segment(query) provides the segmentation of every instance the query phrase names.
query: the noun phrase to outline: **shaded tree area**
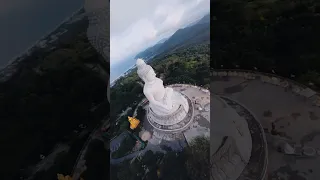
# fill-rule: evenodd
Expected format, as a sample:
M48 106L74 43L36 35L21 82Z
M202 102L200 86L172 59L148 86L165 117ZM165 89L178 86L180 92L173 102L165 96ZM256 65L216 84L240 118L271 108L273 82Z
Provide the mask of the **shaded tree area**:
M253 70L253 67L257 67L261 72L271 72L272 69L278 74L285 77L290 77L291 73L297 77L302 76L310 71L320 71L320 33L320 19L319 12L320 6L319 1L313 0L300 1L286 0L265 1L229 0L224 1L220 0L214 0L212 3L211 18L214 26L212 26L214 34L211 49L213 58L210 65L214 68L235 68L238 66L242 69L246 69ZM304 77L302 83L306 83Z
M83 146L83 145L89 136L89 134L86 135L80 138L76 138L70 145L70 148L68 152L63 152L57 155L56 159L55 157L54 165L47 170L45 171L41 171L35 174L33 180L57 180L57 174L71 175L74 165Z
M146 111L147 110L143 109L143 107L139 106L137 110L137 114L136 118L140 121L139 125L131 132L133 133L137 136L139 136L139 131L140 133L143 129L144 119L145 121L146 115Z
M121 78L117 80L116 84L111 88L110 93L111 101L113 105L112 104L111 110L113 118L116 118L116 116L128 107L134 106L134 102L138 102L142 97L142 91L143 87L139 84L136 82L139 82L139 77L135 74L131 74L126 77L121 77Z
M114 118L113 121L116 119L117 121L110 124L111 129L107 132L110 139L121 134L123 132L129 129L130 125L130 124L128 120L128 116L133 116L133 109L128 109L130 110L125 113L120 115L120 118L119 115L115 115L111 110L111 118ZM113 109L113 105L109 108Z
M0 84L0 97L1 141L3 145L0 151L1 154L5 155L2 160L7 164L0 171L2 179L10 180L18 173L19 169L35 164L40 161L39 155L42 154L46 156L50 153L55 144L59 142L73 144L74 138L72 137L78 135L72 132L81 124L86 124L89 132L100 122L102 118L108 115L108 111L96 113L92 108L100 104L104 107L108 108L109 104L105 103L107 100L107 85L105 81L108 77L103 76L101 72L95 70L92 66L96 66L103 67L99 56L86 39L86 33L73 34L74 38L64 43L69 43L69 47L49 49L50 47L43 49L34 49L32 53L17 65L17 72L8 80ZM72 159L79 152L69 150L74 153L66 155ZM83 33L87 28L82 28ZM75 148L79 151L81 148Z
M188 175L190 179L204 180L210 179L211 162L210 159L210 138L206 137L196 137L191 143L188 148L185 149L185 155L187 158L185 164L186 168L188 172Z
M103 142L99 140L94 140L89 144L87 152L85 156L86 163L87 169L83 174L82 177L86 180L108 179L109 179L110 155L110 150L106 150L104 146L104 142Z
M139 106L137 110L137 114L136 118L140 120L140 123L143 123L144 117L145 119L146 111L142 108L144 107Z
M210 77L209 79L210 73L210 44L206 43L202 43L183 49L179 49L173 52L156 58L150 61L152 66L158 74L164 80L164 84L184 83L189 84L193 84L206 87L209 87L210 81Z
M210 154L209 156L210 148L210 143L208 138L198 137L191 143L189 147L185 148L182 152L169 151L164 154L159 152L155 153L149 150L141 157L137 157L133 160L129 160L125 161L120 164L116 165L111 165L111 174L110 176L111 180L139 180L143 179L148 180L175 180L179 179L184 180L205 180L209 179L210 173L209 169L210 167Z

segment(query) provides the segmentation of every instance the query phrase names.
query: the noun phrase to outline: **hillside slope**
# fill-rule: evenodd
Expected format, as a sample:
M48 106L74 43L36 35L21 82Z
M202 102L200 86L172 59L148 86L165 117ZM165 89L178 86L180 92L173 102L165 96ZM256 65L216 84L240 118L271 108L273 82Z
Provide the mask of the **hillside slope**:
M151 47L146 49L145 51L139 53L134 57L137 58L143 58L147 60L148 60L160 54L176 50L183 47L187 47L191 45L197 44L211 40L210 39L210 15L208 14L205 16L192 26L177 30L169 39L161 43L159 43Z

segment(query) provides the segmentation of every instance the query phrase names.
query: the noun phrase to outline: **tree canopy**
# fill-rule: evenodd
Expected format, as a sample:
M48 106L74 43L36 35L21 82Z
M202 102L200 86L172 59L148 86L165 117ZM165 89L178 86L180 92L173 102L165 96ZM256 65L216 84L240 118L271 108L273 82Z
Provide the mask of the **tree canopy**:
M213 0L212 5L211 14L213 18L212 25L212 30L216 33L212 36L211 49L212 55L211 68L237 68L253 70L254 67L263 72L270 72L273 70L279 75L290 78L292 73L301 82L307 84L308 82L305 75L309 71L320 71L320 53L320 34L318 33L320 30L319 2L316 0L296 1L290 0L260 1L234 0ZM313 76L309 73L310 80L318 81L317 76ZM305 78L299 79L300 76Z
M210 164L210 143L208 138L202 137L197 137L192 143L181 152L177 152L170 150L165 153L155 153L150 150L144 153L141 157L137 157L134 159L125 161L120 164L116 165L111 165L111 180L121 180L126 178L130 180L140 179L155 180L176 180L180 179L187 180L205 180L209 179L210 175L210 170L209 172Z

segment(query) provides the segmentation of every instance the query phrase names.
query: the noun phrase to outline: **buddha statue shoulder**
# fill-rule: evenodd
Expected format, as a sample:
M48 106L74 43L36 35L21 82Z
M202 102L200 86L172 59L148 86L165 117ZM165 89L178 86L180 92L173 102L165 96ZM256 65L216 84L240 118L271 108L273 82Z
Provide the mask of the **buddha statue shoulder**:
M143 92L146 97L149 101L149 105L152 110L158 114L165 115L165 114L169 114L173 112L179 108L179 104L175 99L175 95L176 96L175 92L172 88L168 87L164 87L163 82L160 78L157 78L155 73L152 67L151 66L146 64L143 59L138 59L136 63L138 76L144 81L144 85Z

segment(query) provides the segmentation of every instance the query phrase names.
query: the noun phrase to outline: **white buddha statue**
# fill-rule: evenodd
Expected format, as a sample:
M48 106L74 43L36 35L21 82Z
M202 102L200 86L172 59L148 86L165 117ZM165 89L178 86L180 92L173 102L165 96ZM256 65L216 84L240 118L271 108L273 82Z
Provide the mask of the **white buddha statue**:
M183 96L177 92L175 92L172 88L166 87L166 89L163 85L163 81L161 79L157 78L155 73L152 67L151 66L146 64L143 59L138 59L136 63L138 70L137 72L139 77L143 80L145 84L144 85L143 92L146 97L149 101L149 105L153 112L154 112L159 115L165 115L170 114L174 112L182 105L185 111L188 112L188 104L185 100Z

